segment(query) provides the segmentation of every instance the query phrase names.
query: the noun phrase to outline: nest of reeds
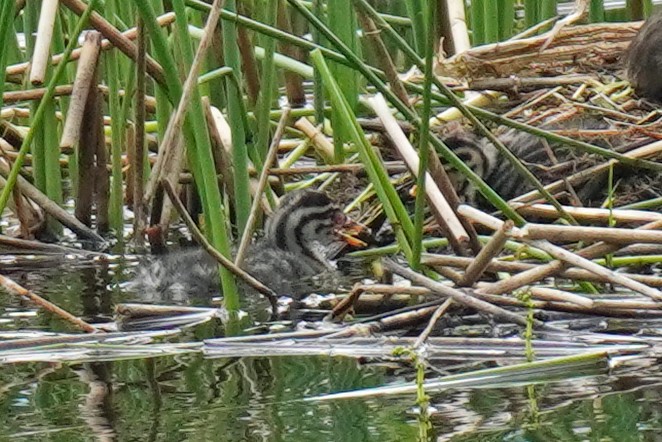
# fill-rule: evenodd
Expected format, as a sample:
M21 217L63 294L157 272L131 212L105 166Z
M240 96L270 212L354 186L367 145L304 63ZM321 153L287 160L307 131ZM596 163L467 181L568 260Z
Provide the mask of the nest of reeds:
M414 287L404 289L391 286L359 286L349 296L362 311L419 296L441 296L480 311L489 311L489 303L517 316L496 312L496 317L518 323L522 309L533 307L541 318L574 319L576 315L659 318L662 280L659 275L659 255L662 250L662 171L662 145L658 144L661 118L658 105L637 97L624 76L622 57L640 23L565 27L555 34L477 48L438 63L434 71L458 91L487 93L483 108L526 126L540 129L535 136L511 127L497 118L485 124L507 148L517 154L517 143L535 138L543 160L524 164L550 192L551 202L535 190L513 197L508 203L521 217L519 228L503 222L504 213L483 199L480 209L461 204L452 208L466 230L457 235L434 209L428 215L425 232L447 238L428 241L428 250L438 253L424 254L423 261L449 280L454 289L412 272L391 261L386 267L413 281ZM460 136L476 144L485 137L456 110L441 111L433 121L432 131L444 142ZM385 161L396 161L402 154L388 135L376 142ZM634 160L626 165L617 159L569 142L573 139ZM399 179L400 196L406 199L414 184L412 179ZM580 191L600 181L600 185L592 190L592 198L583 198ZM418 312L426 318L436 309L424 305ZM378 129L380 124L364 121L364 128ZM348 303L342 303L334 312L344 312ZM373 209L364 206L361 213L375 213ZM445 171L452 173L452 166L444 164ZM472 305L474 298L487 304ZM451 330L459 324L446 321ZM404 132L413 128L401 123ZM371 256L370 250L358 254Z

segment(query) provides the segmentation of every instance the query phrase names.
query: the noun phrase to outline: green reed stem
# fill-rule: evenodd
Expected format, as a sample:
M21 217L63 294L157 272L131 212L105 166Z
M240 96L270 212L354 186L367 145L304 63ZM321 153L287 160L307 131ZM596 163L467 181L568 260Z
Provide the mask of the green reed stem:
M357 19L350 0L329 0L327 4L328 28L353 52L358 54L360 50L356 37ZM355 112L358 104L359 84L359 76L355 69L341 64L330 62L329 66L336 81L342 85L342 91L351 109ZM332 108L331 116L334 133L333 141L334 145L334 164L343 163L345 158L344 143L349 141L350 135L349 130L343 122L342 118L337 109Z
M589 21L593 23L600 22L605 22L604 5L604 0L590 0L589 9Z
M493 43L498 41L499 37L499 3L495 0L488 0L484 2L484 25L485 43Z
M425 45L427 41L426 35L427 31L424 14L424 11L428 11L427 4L428 1L435 1L433 0L405 0L405 2L407 13L411 21L414 39L414 48L418 54L424 54L426 51Z
M499 28L499 41L503 41L513 36L513 32L515 20L514 0L498 0Z
M557 0L540 0L539 7L539 16L538 14L539 21L543 21L556 16L557 14Z
M0 47L5 48L11 47L10 39L15 39L14 18L14 12L15 2L11 1L5 1L0 7ZM9 61L10 52L2 50L4 51L0 51L0 72L4 72ZM4 91L5 82L4 79L0 83L0 108L2 107L3 103L2 95Z
M324 125L325 117L324 109L325 105L324 88L321 76L317 70L313 70L313 89L314 87L313 95L315 114L315 120L317 125ZM312 11L314 15L319 16L323 15L323 0L313 0L312 7ZM317 29L313 28L311 33L313 40L316 44L322 44L322 37Z
M63 203L62 187L62 173L59 162L60 154L58 123L56 112L55 100L52 97L47 104L44 116L43 125L43 157L40 162L42 162L45 181L45 189L42 189L51 200L60 205ZM47 218L47 228L49 232L58 235L62 233L62 225L49 215Z
M300 5L299 0L287 0L314 26L319 29L325 36L368 80L378 90L382 93L391 104L411 122L416 126L420 128L421 118L405 104L401 102L374 71L368 68L362 60L345 45L322 23L308 11ZM440 150L446 159L455 168L469 178L478 190L500 210L508 217L520 225L524 222L523 218L508 206L504 200L495 192L463 162L437 137L431 137L431 141L436 149ZM443 83L433 78L434 83L445 95L434 93L433 97L444 101L450 101L466 114L485 134L492 135L471 114ZM404 42L402 48L410 58L415 60L418 67L424 69L424 62L416 55L411 47ZM381 28L383 22L377 20ZM387 24L385 29L391 29Z
M110 227L115 231L118 238L122 238L123 224L123 200L122 147L125 143L125 126L126 116L120 103L120 62L117 51L109 51L104 54L105 59L106 79L109 89L108 101L109 105L109 111L112 116L111 123L111 168L112 172L109 207L109 219ZM106 3L107 13L113 17L118 14L117 1L110 1ZM125 102L131 102L128 89L125 98Z
M255 112L255 117L257 121L257 148L262 159L266 158L267 153L270 144L269 140L271 132L270 127L270 112L272 103L274 99L274 92L276 85L276 76L274 58L276 41L272 38L261 36L260 40L264 49L264 56L262 60L262 69L260 82L261 86L260 94ZM264 15L264 20L267 25L272 26L276 23L278 7L278 2L275 1L265 2L267 6Z
M434 47L435 37L433 28L436 14L436 3L429 0L424 22L426 29L427 40L425 46L425 60L423 100L423 106L421 116L421 123L419 135L419 165L417 179L417 190L415 202L414 225L414 236L412 242L412 256L411 265L415 270L420 268L420 261L422 249L422 244L424 217L424 211L426 199L425 179L427 175L427 169L429 150L429 124L431 112L431 91L433 72Z
M539 14L539 9L538 0L524 0L524 10L525 24L527 28L531 28L541 21Z
M75 27L69 36L70 40L62 55L62 61L57 65L44 94L34 115L29 129L22 143L11 170L7 178L7 182L0 195L0 213L5 209L10 196L27 153L31 146L37 129L42 125L49 102L53 99L56 85L64 73L71 53L78 44L78 39L80 34L85 26L90 15L96 6L98 0L90 0L88 6L77 22Z
M485 3L491 0L473 0L471 3L471 8L470 12L471 16L471 28L473 37L472 42L473 46L483 45L486 41L486 35L485 30L486 26L485 7Z
M619 209L644 209L651 210L657 208L662 209L662 197L658 197L650 199L621 206L620 205Z
M230 243L230 236L227 230L227 221L217 179L212 152L212 148L201 99L197 87L192 94L187 116L184 123L185 138L195 141L187 145L187 155L203 205L206 223L206 233L212 244L225 256L229 258L231 254ZM220 271L225 307L231 311L239 310L239 298L233 276L227 269L221 266ZM180 40L180 51L187 66L191 66L194 57L190 38L185 20L177 20L177 33ZM183 0L173 0L172 5L177 16L186 17ZM233 129L233 141L236 146L238 139L243 139L243 130L238 132ZM248 202L250 209L250 198Z
M310 53L312 61L322 76L327 93L332 103L332 107L338 109L345 118L347 128L351 135L351 141L357 146L361 160L380 200L383 205L383 209L393 226L400 246L407 257L411 261L411 241L413 237L413 225L395 189L391 183L380 159L367 141L364 134L342 92L340 87L333 77L320 51L316 50Z
M260 22L238 14L223 10L221 13L221 19L225 22L232 22L251 30L273 38L282 43L290 44L311 51L315 49L320 49L326 58L346 65L351 66L351 63L341 55L327 48L300 37L288 33ZM186 0L186 4L191 8L208 12L211 6L199 0Z
M626 0L626 6L628 20L641 20L645 17L644 12L644 0Z
M242 110L243 106L239 97L241 92L233 82L226 82L227 98L227 107L228 123L232 131L233 146L232 151L232 159L233 163L236 219L237 230L240 236L243 231L250 214L251 200L249 188L248 162L248 154L245 136L246 130L244 126ZM241 63L237 41L237 34L236 25L232 22L224 22L222 26L224 59L227 66L233 69L235 75L241 84ZM236 0L226 0L224 8L231 13L236 13Z

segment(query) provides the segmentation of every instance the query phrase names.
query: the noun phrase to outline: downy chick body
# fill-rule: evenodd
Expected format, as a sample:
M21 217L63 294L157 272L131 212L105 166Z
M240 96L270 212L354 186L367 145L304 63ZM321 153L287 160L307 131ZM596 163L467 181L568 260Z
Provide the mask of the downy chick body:
M242 268L279 294L301 297L316 290L331 290L337 282L335 267L326 255L331 245L340 242L337 232L346 223L347 218L325 193L311 190L301 190L286 195L267 222L264 236L250 246ZM220 281L217 262L202 249L189 249L168 254L140 267L134 279L129 283L128 288L146 302L185 302L194 299L206 299L220 292Z

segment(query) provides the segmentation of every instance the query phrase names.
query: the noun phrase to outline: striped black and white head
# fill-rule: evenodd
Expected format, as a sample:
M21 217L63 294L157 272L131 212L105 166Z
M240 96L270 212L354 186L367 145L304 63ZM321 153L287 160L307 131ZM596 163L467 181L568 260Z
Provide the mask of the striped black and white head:
M301 190L290 193L283 198L279 206L267 222L266 229L266 240L279 249L298 255L303 259L307 258L328 265L326 254L327 247L333 243L339 241L338 230L346 224L347 218L339 207L323 192L311 190Z
M468 131L456 131L444 139L444 143L476 174L484 180L491 175L492 171L495 169L498 158L498 152L494 146L486 140L479 137ZM468 179L458 171L447 165L446 170L450 179L456 190L460 199L471 204L476 204L477 194L475 189Z
M480 137L471 132L464 130L455 130L443 140L455 154L495 191L503 198L508 200L518 196L532 189L532 185L522 177L513 164L486 138ZM526 166L535 166L548 164L550 160L543 141L539 138L530 134L513 130L509 130L496 135L506 148ZM467 203L478 206L482 201L476 189L464 175L448 166L446 170L460 198Z

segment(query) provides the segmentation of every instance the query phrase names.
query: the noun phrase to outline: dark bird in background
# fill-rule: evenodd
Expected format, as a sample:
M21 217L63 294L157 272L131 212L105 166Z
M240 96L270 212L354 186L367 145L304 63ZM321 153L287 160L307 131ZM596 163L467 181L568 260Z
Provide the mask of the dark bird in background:
M641 28L626 52L626 73L627 77L639 95L653 101L662 102L662 10L650 16Z

